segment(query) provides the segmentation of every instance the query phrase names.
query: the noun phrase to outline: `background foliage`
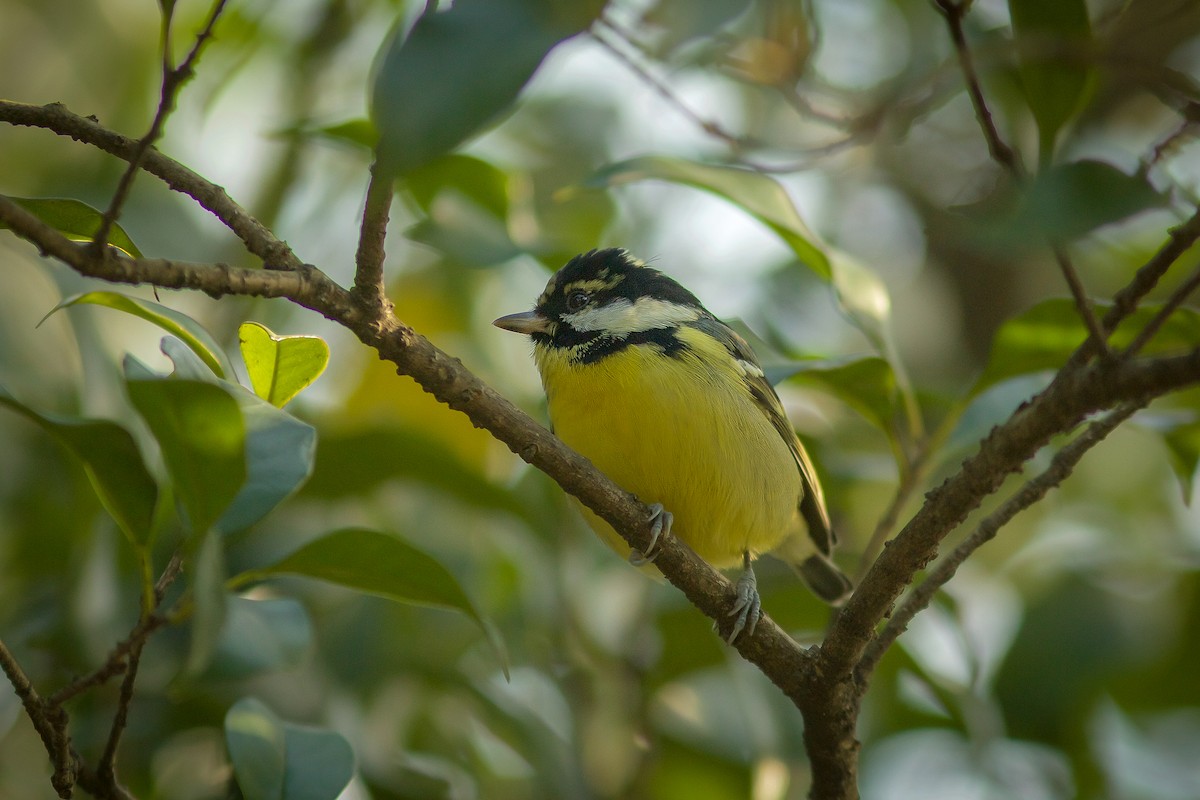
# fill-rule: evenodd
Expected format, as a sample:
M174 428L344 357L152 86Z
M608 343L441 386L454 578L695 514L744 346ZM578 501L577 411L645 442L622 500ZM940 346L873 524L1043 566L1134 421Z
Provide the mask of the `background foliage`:
M975 3L964 23L998 128L1034 177L1018 188L981 134L943 16L921 0L616 2L580 37L596 9L529 0L456 3L454 18L428 19L389 52L389 29L411 25L422 5L362 0L231 3L158 148L222 185L308 260L348 285L375 116L399 182L387 267L398 315L536 414L542 401L524 343L489 327L491 318L528 307L551 269L590 247L623 244L689 285L717 315L740 318L769 351L794 421L820 463L849 571L873 550L872 533L925 434L938 443L919 488L936 484L1084 338L1048 241L1065 242L1090 294L1111 297L1196 202L1200 172L1193 136L1200 60L1200 9L1186 0ZM807 787L799 718L765 679L724 647L676 592L640 577L590 538L555 486L322 320L285 303L158 292L130 290L137 302L83 294L106 289L0 236L0 405L0 481L0 633L45 694L100 665L138 619L143 552L161 569L182 542L191 563L168 597L186 592L187 612L149 640L121 752L121 777L139 797L226 797L233 769L246 796L299 796L300 784L357 797L802 797ZM912 626L876 673L860 725L866 798L1199 797L1200 683L1194 677L1200 628L1200 520L1188 505L1200 440L1195 393L1153 406L1091 453L1061 489L1007 526ZM140 136L159 100L158 8L142 3L3 0L0 30L0 97L96 114L106 126ZM0 193L25 198L71 198L104 209L124 164L41 131L0 126ZM137 182L114 243L150 256L251 263L217 223L151 179ZM294 400L261 388L263 350L242 361L238 326L249 318L277 332L324 336L333 354L326 372ZM52 797L44 751L14 695L0 692L0 798ZM816 640L828 614L777 564L759 572L767 611L803 641ZM75 745L85 754L103 750L119 680L71 701ZM1200 322L1187 310L1153 342L1158 351L1196 347ZM202 25L207 4L179 2L174 22L179 51ZM481 44L463 51L437 46L439 35ZM487 120L498 124L445 156ZM511 46L483 46L500 26ZM64 211L60 228L87 225ZM269 348L259 328L241 336Z

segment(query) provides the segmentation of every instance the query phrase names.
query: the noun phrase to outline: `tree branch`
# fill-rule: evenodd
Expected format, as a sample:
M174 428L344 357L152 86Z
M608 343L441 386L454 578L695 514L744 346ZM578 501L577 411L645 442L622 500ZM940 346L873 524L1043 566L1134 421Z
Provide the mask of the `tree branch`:
M242 241L249 252L261 259L267 269L301 269L304 265L287 244L278 238L229 197L225 190L156 150L150 149L144 154L142 168L159 178L172 189L189 196L218 219ZM37 106L0 100L0 120L14 125L42 128L92 146L126 161L133 160L138 142L101 126L94 117L78 116L59 103Z
M107 209L103 215L92 241L92 247L97 251L105 249L108 236L125 202L146 153L150 147L161 135L167 118L174 109L178 91L194 74L193 70L204 44L211 38L213 28L225 5L226 0L215 0L205 27L197 36L192 48L181 65L173 70L169 65L170 38L169 31L170 10L164 7L163 42L163 74L160 91L160 100L150 128L138 142Z
M392 178L382 173L377 162L372 167L364 208L356 257L356 271L352 293L355 299L369 308L382 309L387 302L385 291L384 263L386 234L392 197Z
M906 599L897 611L891 616L883 630L869 645L857 668L859 675L870 675L884 653L906 629L915 615L928 606L935 595L952 577L969 556L994 537L998 531L1020 512L1037 502L1070 475L1084 454L1101 441L1142 406L1135 403L1127 403L1110 412L1101 419L1090 424L1085 431L1056 453L1047 469L1031 480L976 527L973 532L933 569L925 580Z
M1001 137L984 97L981 85L964 29L963 20L971 5L970 0L934 0L934 4L946 20L971 102L992 158L1015 177L1020 177L1025 173L1017 154Z

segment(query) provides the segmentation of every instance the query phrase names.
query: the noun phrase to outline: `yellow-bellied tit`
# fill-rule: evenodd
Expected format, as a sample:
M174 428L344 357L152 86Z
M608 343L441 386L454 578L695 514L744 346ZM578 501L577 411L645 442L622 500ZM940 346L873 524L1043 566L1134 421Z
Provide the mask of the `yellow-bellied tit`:
M576 256L551 278L532 311L504 316L493 323L500 328L529 335L547 399L553 432L621 486L652 508L652 547L645 555L632 550L604 520L583 508L588 524L611 546L638 566L654 559L660 535L673 532L714 568L742 566L731 643L744 628L752 632L762 612L751 561L767 552L789 563L817 596L835 605L846 597L852 585L830 560L835 538L814 467L789 422L778 397L746 341L707 311L693 294L666 275L643 264L623 249L604 249Z

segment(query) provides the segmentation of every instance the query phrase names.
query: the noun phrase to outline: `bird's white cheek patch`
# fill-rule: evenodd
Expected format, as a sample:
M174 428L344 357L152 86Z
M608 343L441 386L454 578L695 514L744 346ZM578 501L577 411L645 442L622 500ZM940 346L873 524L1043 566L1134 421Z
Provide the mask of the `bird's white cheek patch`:
M605 305L562 316L562 320L578 331L602 331L614 335L627 335L633 333L670 327L698 319L700 312L695 308L649 297L643 297L632 303L623 297Z

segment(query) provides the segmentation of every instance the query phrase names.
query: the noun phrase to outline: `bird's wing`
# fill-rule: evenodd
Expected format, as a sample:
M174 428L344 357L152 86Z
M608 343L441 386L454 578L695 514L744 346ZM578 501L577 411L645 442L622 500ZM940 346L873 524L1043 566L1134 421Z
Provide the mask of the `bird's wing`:
M813 465L787 417L778 395L766 377L753 351L745 340L732 329L714 317L706 316L690 324L719 340L737 361L741 362L743 378L756 403L788 446L794 457L802 479L803 494L798 508L808 527L808 534L821 553L830 555L836 540L826 507L824 496Z

